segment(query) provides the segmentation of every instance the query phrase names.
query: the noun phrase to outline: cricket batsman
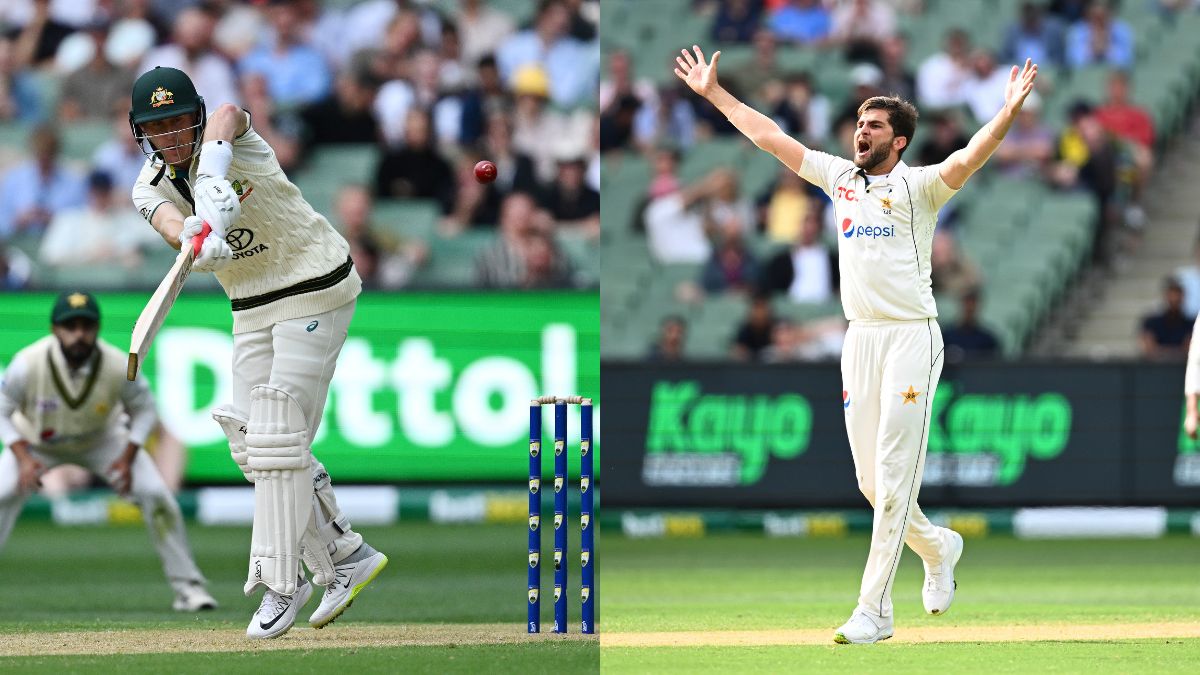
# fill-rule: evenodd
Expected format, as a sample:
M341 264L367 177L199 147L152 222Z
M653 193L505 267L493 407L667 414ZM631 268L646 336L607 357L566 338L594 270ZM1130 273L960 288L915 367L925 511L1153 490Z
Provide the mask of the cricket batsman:
M136 208L173 248L189 245L207 223L211 229L193 263L192 271L213 272L230 299L233 318L232 401L212 412L226 434L233 458L255 489L255 505L248 579L243 590L249 597L260 584L267 590L246 631L249 638L274 638L286 633L318 584L326 589L308 623L319 629L336 619L387 564L387 557L362 541L338 506L328 474L309 449L322 418L329 385L355 309L362 282L351 262L348 244L321 214L316 213L284 174L271 147L252 129L250 114L226 102L209 115L191 80L180 70L158 66L139 76L133 87L129 126L148 159L131 193ZM302 557L314 577L310 584L299 564Z
M946 613L955 593L954 570L963 550L962 536L949 529L932 525L916 502L924 465L932 402L943 366L943 344L931 287L930 258L938 210L981 168L1001 143L1036 80L1037 66L1028 59L1022 68L1012 67L1002 109L960 149L936 166L910 167L900 159L915 134L918 112L912 104L897 97L873 96L859 106L853 161L810 149L782 131L773 120L743 104L717 83L718 51L707 62L699 46L676 57L676 75L720 110L743 135L830 196L841 235L838 239L842 305L849 324L841 362L845 420L859 487L874 508L871 544L856 609L834 636L837 643L873 643L893 636L892 587L901 551L905 543L924 560L923 605L930 614Z
M0 441L9 449L0 456L0 545L2 549L26 500L39 485L42 472L61 464L77 464L104 478L113 488L139 506L167 578L176 594L172 609L190 612L216 608L216 602L206 589L206 582L191 555L180 509L143 445L158 421L153 399L144 377L126 380L127 353L98 338L101 312L94 297L88 293L70 292L59 295L51 312L51 333L15 354L0 384Z

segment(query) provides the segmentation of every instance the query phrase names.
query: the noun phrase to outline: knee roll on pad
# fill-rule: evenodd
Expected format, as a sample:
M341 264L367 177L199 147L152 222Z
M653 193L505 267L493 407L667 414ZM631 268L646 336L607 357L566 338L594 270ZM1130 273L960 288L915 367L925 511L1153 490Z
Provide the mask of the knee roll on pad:
M248 454L246 448L246 434L248 419L244 414L227 404L212 410L212 417L221 427L228 440L231 456L242 472L247 481L253 483L251 472L248 462Z
M309 470L311 459L306 418L296 399L282 389L268 385L258 385L251 390L251 405L246 437L247 464L251 470L255 485L255 506L249 574L244 590L248 596L260 583L282 595L290 595L296 591L300 557L300 541L312 517L313 485Z

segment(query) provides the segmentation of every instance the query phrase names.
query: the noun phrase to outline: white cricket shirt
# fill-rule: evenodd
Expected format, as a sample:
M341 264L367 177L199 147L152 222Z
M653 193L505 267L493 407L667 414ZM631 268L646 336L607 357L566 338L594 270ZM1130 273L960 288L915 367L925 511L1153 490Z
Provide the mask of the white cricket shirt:
M887 176L873 177L869 185L863 172L849 160L808 149L798 175L822 189L832 200L838 228L839 263L843 309L848 320L871 319L909 320L936 318L937 312L932 291L930 265L932 242L938 211L956 192L941 179L936 166L910 167L901 160Z

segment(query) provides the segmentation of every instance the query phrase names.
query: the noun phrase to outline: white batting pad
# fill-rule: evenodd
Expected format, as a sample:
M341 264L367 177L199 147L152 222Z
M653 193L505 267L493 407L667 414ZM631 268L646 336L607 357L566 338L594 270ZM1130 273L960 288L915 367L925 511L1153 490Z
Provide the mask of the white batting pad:
M248 463L255 485L255 507L248 578L243 592L249 596L260 583L284 596L296 592L300 558L300 541L312 513L313 485L309 470L311 460L306 419L298 403L284 390L267 385L257 385L251 391L251 408L246 437Z
M211 411L213 419L218 422L227 438L232 458L239 467L247 481L254 483L248 463L248 453L246 449L246 432L248 421L243 413L238 412L230 405L224 405Z

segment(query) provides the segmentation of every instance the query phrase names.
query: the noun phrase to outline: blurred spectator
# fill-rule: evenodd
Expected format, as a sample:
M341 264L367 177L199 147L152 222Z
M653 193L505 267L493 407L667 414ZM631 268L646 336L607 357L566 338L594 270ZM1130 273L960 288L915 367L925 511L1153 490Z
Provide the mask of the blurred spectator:
M623 96L633 96L643 105L650 105L656 103L658 95L653 82L646 78L634 79L632 61L628 51L617 49L610 53L608 63L608 77L599 82L598 109L603 112Z
M717 3L717 14L713 20L711 36L714 42L729 42L742 43L749 42L758 30L762 21L763 9L761 0L729 0Z
M607 134L613 147L633 147L635 140L639 142L651 142L654 132L654 116L659 104L658 94L652 82L644 78L634 81L632 73L632 64L629 54L622 50L616 50L609 57L609 77L600 83L598 106L607 123Z
M1152 117L1146 109L1131 101L1129 94L1130 83L1128 73L1114 70L1108 77L1108 99L1096 109L1095 114L1100 124L1109 132L1149 150L1153 146L1155 138L1155 129Z
M908 43L903 35L898 34L881 41L880 45L881 55L881 69L883 73L881 88L890 94L898 96L906 100L915 100L916 88L916 77L906 64L907 60Z
M959 314L956 323L943 331L943 339L947 363L959 363L964 361L993 359L998 356L1000 345L995 336L988 330L980 325L978 317L980 298L980 291L976 288L970 288L961 293Z
M126 197L130 195L137 177L147 160L130 131L128 117L128 106L111 113L112 135L97 147L91 159L92 169L107 174L111 177L116 190Z
M1123 21L1112 17L1110 8L1105 0L1100 0L1087 7L1085 18L1074 23L1068 31L1066 52L1068 64L1076 68L1092 65L1107 65L1122 68L1132 68L1135 55L1134 34L1128 25Z
M767 24L773 34L782 40L802 44L819 44L829 38L834 29L833 19L829 11L820 0L787 0L771 12Z
M476 83L461 94L461 113L459 137L461 143L470 145L477 142L485 135L489 117L506 113L511 105L511 100L501 80L493 57L489 55L480 60L475 75Z
M941 163L952 153L966 146L970 138L964 133L957 114L950 111L943 111L931 114L930 123L932 127L930 140L921 147L917 158L919 166L929 166Z
M838 121L847 120L853 120L856 124L858 117L858 110L863 101L874 96L886 94L880 87L883 80L883 73L878 67L870 63L859 63L850 69L849 78L853 87L837 117Z
M29 258L19 249L15 247L6 247L0 239L0 290L10 291L23 289L27 286L32 275L33 265Z
M978 125L982 125L990 121L1005 104L1004 94L1011 72L1011 66L998 66L992 54L985 50L978 50L971 56L971 75L963 86L964 99Z
M1096 0L1050 0L1046 8L1047 13L1069 24L1081 20L1084 16L1088 7Z
M379 233L372 223L372 197L364 185L347 185L339 191L335 202L336 218L340 231L350 244L350 253L356 269L362 277L365 286L369 288L395 289L407 286L415 274L428 258L428 245L422 241L395 241Z
M1149 359L1160 360L1181 360L1187 357L1195 317L1185 314L1182 309L1183 301L1183 289L1175 279L1168 277L1164 285L1164 297L1165 307L1160 313L1149 315L1142 320L1140 340L1143 356Z
M699 264L707 261L711 254L711 247L707 233L709 224L706 218L707 202L720 190L722 180L716 170L698 181L675 192L650 200L643 216L651 256L658 262L666 264L683 263Z
M547 210L558 223L558 227L577 228L593 240L600 236L600 213L601 205L600 194L587 186L584 181L586 164L582 158L568 158L560 161L555 182L541 192L539 201L541 207Z
M256 74L247 74L241 78L241 93L245 108L250 114L252 127L271 147L281 167L286 171L291 171L299 161L301 148L298 140L304 133L298 119L294 115L277 113L275 103L268 93L266 80L264 76Z
M433 7L417 0L365 0L356 4L347 11L343 21L343 43L347 54L355 54L361 50L373 48L392 39L394 31L398 30L407 42L411 38L410 48L414 50L420 47L435 48L441 35L441 17Z
M489 6L485 0L458 0L459 10L452 16L458 28L461 45L461 62L468 66L476 64L483 58L492 54L515 30L513 22L510 16Z
M28 123L39 121L42 116L41 102L37 88L29 72L20 67L15 54L14 41L0 35L0 122L13 121Z
M269 93L277 105L287 108L316 102L328 95L331 88L331 75L323 55L306 41L298 10L287 0L272 0L267 7L266 16L274 31L273 36L241 59L238 65L242 74L258 74L265 77Z
M825 245L821 239L821 214L816 208L810 208L803 218L803 224L792 245L771 257L764 267L759 289L767 293L786 293L791 301L800 304L829 302L836 299L840 282L840 277L837 257L833 249Z
M500 224L500 237L476 258L476 280L479 285L488 288L559 288L572 286L573 272L569 261L556 246L553 237L553 220L547 212L538 210L532 198L524 193L514 193L505 199L501 207Z
M60 45L76 28L75 22L85 22L90 17L71 16L70 8L72 3L43 0L33 0L6 12L8 21L21 28L8 33L15 38L15 51L14 58L19 69L31 66L40 67L53 59ZM11 9L0 6L0 11Z
M704 290L712 295L727 292L748 292L757 278L757 265L752 255L747 250L743 239L739 234L727 233L723 237L702 270L700 282Z
M39 257L41 263L52 266L79 266L91 264L115 265L130 269L141 264L140 249L161 246L161 237L128 205L127 194L116 194L111 176L101 172L92 172L88 178L87 204L81 208L64 209L54 215L41 242Z
M740 236L748 236L756 230L756 220L754 208L751 202L741 196L738 176L731 168L721 167L711 172L714 187L707 205L707 214L710 224L709 229L718 236L733 234Z
M894 10L886 3L880 0L840 0L832 16L832 35L834 40L845 45L845 58L849 61L866 61L876 64L880 63L880 42L897 34L897 25Z
M786 74L778 58L778 47L776 37L770 30L762 29L755 33L753 39L753 57L739 66L735 64L720 76L726 80L734 93L753 100L773 105L782 97L782 87L780 82Z
M780 363L802 361L836 360L840 357L845 334L845 325L841 318L834 316L799 324L789 319L778 319L774 325L771 342L761 353L761 360L765 363Z
M586 43L595 40L597 36L600 13L599 0L565 0L571 17L569 25L568 32L575 39Z
M516 105L513 114L513 148L533 159L537 180L541 183L548 183L554 179L558 157L570 154L581 154L586 151L587 134L592 125L592 114L586 110L578 109L568 114L549 109L548 101L549 84L546 73L536 66L527 66L517 73L513 83Z
M1031 92L1004 140L995 153L994 160L1002 174L1018 178L1036 178L1044 173L1050 160L1054 155L1054 134L1040 119L1041 101L1036 92Z
M1025 1L1021 6L1019 19L1006 30L1000 57L1003 62L1011 64L1023 64L1026 58L1030 58L1040 66L1052 68L1064 65L1064 24L1058 17L1045 15L1043 2Z
M213 49L213 33L217 18L214 12L205 6L195 6L182 10L175 21L172 33L172 42L153 49L146 53L137 72L141 74L158 66L176 68L185 72L193 81L199 94L204 97L207 109L210 113L223 103L241 104L241 99L233 69L229 62Z
M1113 252L1115 228L1119 210L1115 200L1118 182L1118 170L1120 150L1100 124L1090 104L1078 102L1071 106L1069 113L1069 125L1058 138L1056 161L1051 174L1054 183L1063 189L1082 188L1091 192L1097 200L1099 215L1094 251L1095 260L1108 263Z
M1184 292L1183 309L1183 314L1190 316L1200 315L1200 240L1197 240L1193 247L1193 260L1191 264L1178 268L1174 274L1174 278L1180 285Z
M60 95L59 118L64 121L91 120L105 120L116 110L128 111L130 91L134 80L134 75L131 70L117 67L109 62L104 54L103 43L107 33L106 24L93 24L88 32L76 33L90 53L87 63L64 78Z
M353 52L352 63L364 64L378 80L390 83L394 81L403 83L408 76L409 59L423 48L420 19L416 11L406 10L399 10L389 21L380 41L367 44Z
M662 90L657 104L650 111L649 117L640 115L635 118L635 137L639 144L648 147L658 143L667 144L683 148L690 147L695 140L697 133L697 114L692 102L694 98L684 84L679 82Z
M683 317L675 315L665 317L661 322L658 336L648 350L647 360L661 362L676 362L683 359L687 332L687 324Z
M0 241L17 234L41 234L49 224L52 217L59 211L83 205L86 200L86 187L82 176L59 161L60 140L56 130L48 126L40 126L30 134L30 149L32 158L8 170L0 181Z
M378 87L367 73L345 70L337 76L333 95L324 100L304 108L299 114L304 127L304 148L308 149L325 144L374 143L380 139L380 132L371 107Z
M651 160L652 177L649 184L647 193L650 198L658 198L673 193L680 189L682 185L678 176L678 167L680 159L680 152L672 148L659 148L652 153Z
M783 85L783 94L771 115L784 132L811 145L820 145L828 137L831 111L828 99L814 90L811 80L807 73L796 73L785 78Z
M513 150L511 138L511 124L505 115L497 113L489 117L487 133L483 139L478 153L466 152L459 161L455 170L458 188L454 211L441 222L442 236L453 237L468 227L494 227L498 221L501 202L506 195L513 192L538 193L538 184L535 178L533 162L529 157ZM491 160L497 167L497 179L489 184L479 184L474 173L474 163L484 158Z
M763 293L752 298L747 316L736 332L730 349L731 357L739 361L758 361L763 350L771 344L773 331L776 321L768 296Z
M391 149L384 153L376 170L375 179L375 195L382 198L437 199L444 213L450 213L454 205L455 193L454 173L449 163L437 149L432 133L430 115L426 111L415 108L409 111L405 121L405 143L402 147Z
M758 200L763 226L763 233L769 242L790 244L798 238L803 225L804 219L810 210L817 211L818 217L822 207L811 198L809 184L786 166L780 165L777 170L777 179Z
M971 77L969 59L970 42L966 32L958 27L946 32L943 50L930 56L920 65L917 75L917 95L922 111L948 108L958 106L965 102L965 84Z
M942 295L961 296L980 285L981 276L977 266L959 247L953 235L945 230L937 229L933 238L930 263L932 287L934 294Z
M563 0L541 0L533 28L520 32L506 40L495 53L502 77L512 85L519 71L525 66L536 65L544 69L548 76L550 98L557 105L568 108L584 104L593 98L597 84L598 64L593 53L595 45L590 46L571 37L567 33L571 18L568 7Z

